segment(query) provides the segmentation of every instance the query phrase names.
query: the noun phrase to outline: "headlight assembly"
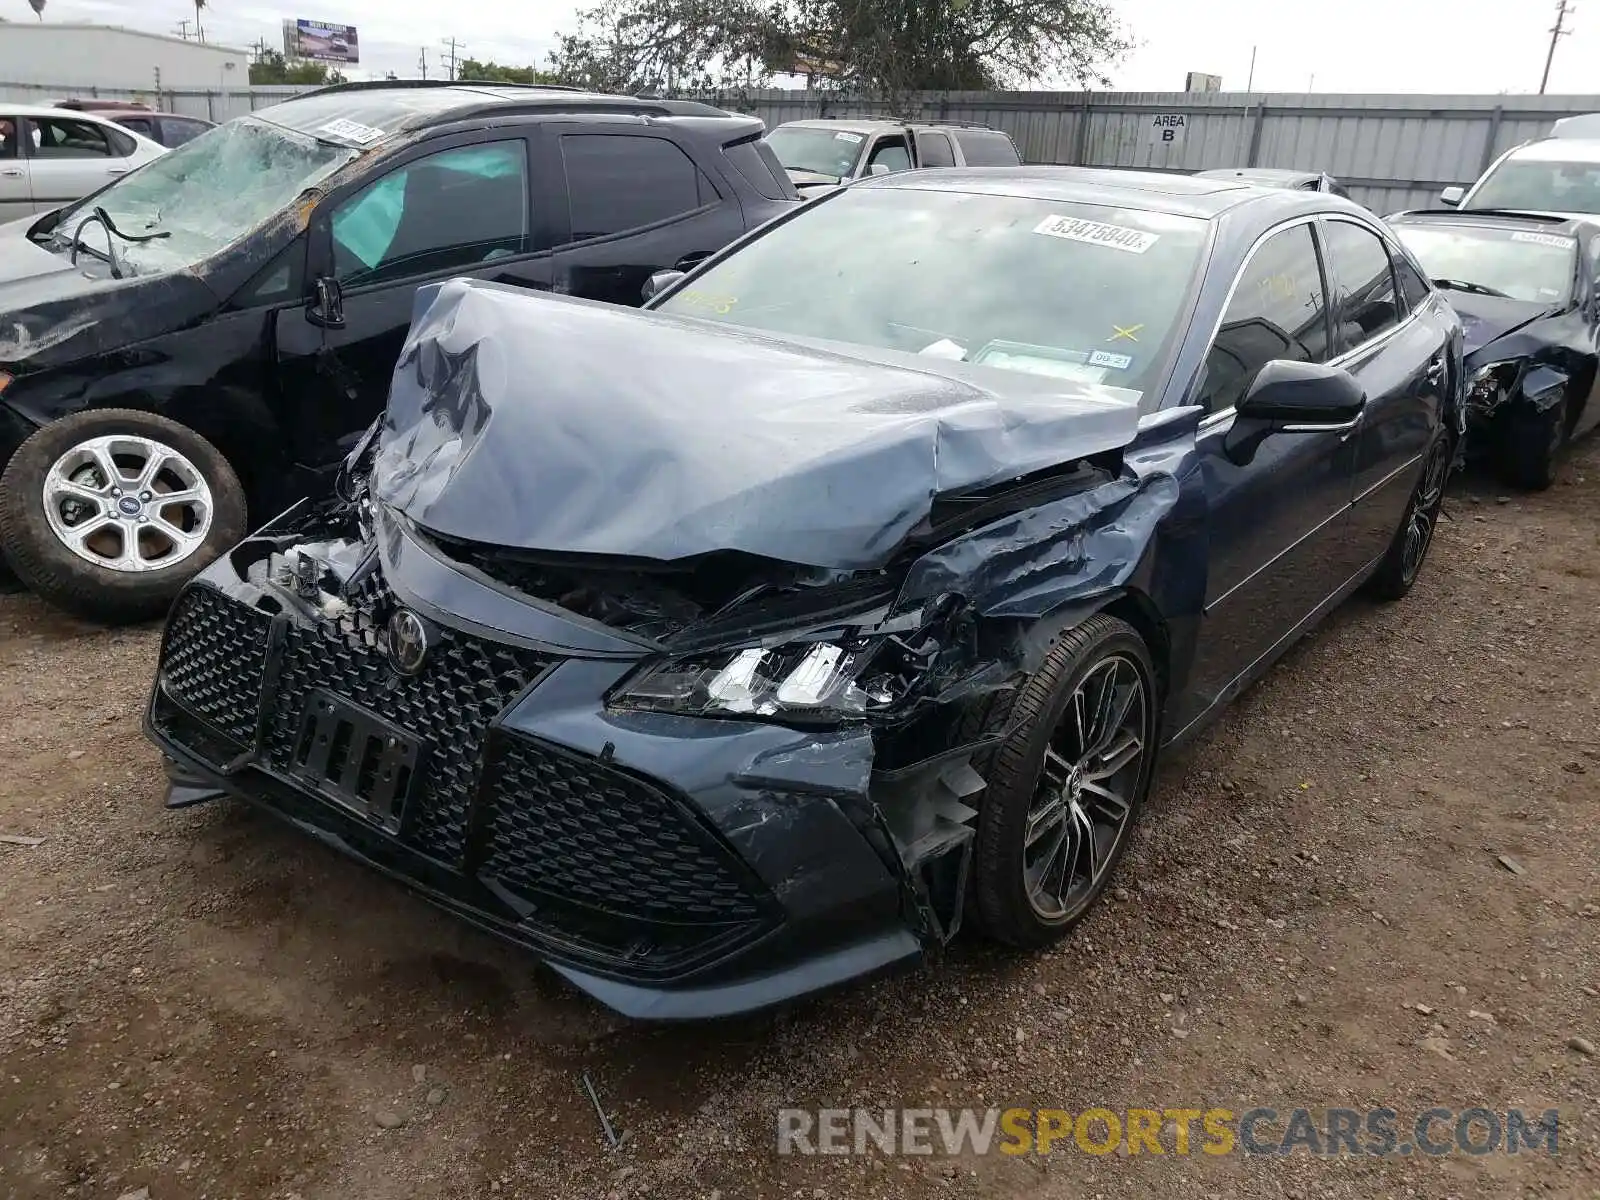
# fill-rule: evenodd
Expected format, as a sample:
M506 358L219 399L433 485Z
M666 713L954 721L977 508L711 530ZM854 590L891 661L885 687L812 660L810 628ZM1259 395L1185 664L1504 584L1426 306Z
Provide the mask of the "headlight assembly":
M891 709L908 691L906 651L897 639L880 637L847 642L813 641L719 652L674 660L651 668L629 681L611 697L611 706L701 716L739 716L829 723L865 717Z
M1467 402L1469 408L1483 412L1487 412L1498 406L1507 396L1515 384L1519 371L1519 362L1508 361L1485 365L1476 372L1468 383Z

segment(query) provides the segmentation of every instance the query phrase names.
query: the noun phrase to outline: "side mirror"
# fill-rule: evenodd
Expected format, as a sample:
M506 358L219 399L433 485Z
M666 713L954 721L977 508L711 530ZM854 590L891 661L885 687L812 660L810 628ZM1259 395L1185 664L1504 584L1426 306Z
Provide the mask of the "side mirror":
M314 287L314 295L308 304L305 313L307 321L314 326L326 329L343 329L346 324L343 306L342 288L336 280L326 277L318 278Z
M1439 201L1442 206L1453 208L1459 207L1466 194L1465 188L1458 186L1452 186L1442 190L1439 197Z
M891 169L886 163L880 162L874 162L869 168L869 174L873 176L879 176L891 174Z
M686 271L675 269L654 272L645 283L642 292L644 300L648 302L675 284L686 275Z
M1366 404L1366 394L1350 372L1321 364L1276 359L1262 367L1235 408L1238 419L1274 424L1289 432L1337 429L1350 425L1360 417Z

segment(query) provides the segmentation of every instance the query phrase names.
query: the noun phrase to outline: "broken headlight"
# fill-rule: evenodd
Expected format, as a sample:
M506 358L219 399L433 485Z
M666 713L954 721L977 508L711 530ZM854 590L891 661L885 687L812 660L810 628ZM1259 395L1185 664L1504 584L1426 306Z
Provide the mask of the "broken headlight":
M1485 413L1491 411L1503 401L1515 384L1519 371L1519 364L1514 360L1485 365L1472 376L1467 389L1467 404L1469 409Z
M612 698L613 706L699 716L736 716L819 722L861 719L892 708L907 692L914 663L898 639L879 637L848 642L814 641L720 652L674 660L651 668L628 682Z

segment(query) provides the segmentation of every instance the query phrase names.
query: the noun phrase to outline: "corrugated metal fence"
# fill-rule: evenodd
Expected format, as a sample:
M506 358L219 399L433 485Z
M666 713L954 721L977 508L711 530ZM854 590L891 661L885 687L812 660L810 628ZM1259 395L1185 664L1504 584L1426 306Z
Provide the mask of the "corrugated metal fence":
M1382 213L1432 204L1443 186L1471 183L1504 150L1547 131L1555 118L1600 110L1600 96L1406 95L960 92L923 94L894 113L910 118L976 121L1007 130L1028 162L1183 171L1246 166L1323 170L1341 179L1358 199ZM758 91L729 103L775 124L800 118L890 115L885 105L832 99L801 91ZM1173 116L1183 117L1182 130L1173 130Z
M1600 110L1600 96L1560 96L954 92L919 94L900 106L893 116L979 122L1009 131L1027 162L1182 171L1234 166L1263 166L1326 171L1343 180L1357 198L1381 213L1431 204L1442 187L1472 182L1501 151L1546 132L1558 117ZM219 91L179 90L159 93L101 89L91 93L105 99L138 100L158 108L219 121L273 104L306 89L285 86ZM886 105L806 91L761 90L717 101L763 118L769 126L800 118L891 115ZM41 104L85 93L80 89L0 82L0 100Z

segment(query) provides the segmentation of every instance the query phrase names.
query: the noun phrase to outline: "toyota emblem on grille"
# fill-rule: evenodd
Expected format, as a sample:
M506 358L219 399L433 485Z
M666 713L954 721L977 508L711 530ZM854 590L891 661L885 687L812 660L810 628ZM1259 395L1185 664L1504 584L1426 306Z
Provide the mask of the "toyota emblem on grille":
M429 630L423 619L411 610L402 608L393 613L387 624L387 647L390 660L395 670L401 674L413 675L419 672L424 664L429 647Z

